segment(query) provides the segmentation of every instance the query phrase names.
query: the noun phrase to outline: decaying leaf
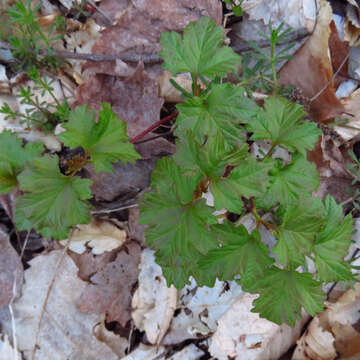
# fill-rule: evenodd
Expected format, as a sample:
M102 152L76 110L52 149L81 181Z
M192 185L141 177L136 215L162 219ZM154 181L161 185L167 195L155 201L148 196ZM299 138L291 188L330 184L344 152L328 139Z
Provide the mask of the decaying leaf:
M10 243L8 235L0 228L0 296L0 308L8 304L12 298L19 295L21 291L23 276L23 268L20 257Z
M76 305L82 292L87 284L77 277L77 268L71 259L61 250L55 250L45 255L41 255L31 260L30 267L25 273L25 284L23 288L22 295L13 305L15 315L17 340L19 350L24 352L25 359L30 359L35 346L36 350L34 359L40 360L87 359L96 359L103 358L114 360L118 359L117 355L104 343L97 340L93 333L93 327L98 323L103 321L103 314L84 314L77 310ZM51 291L48 290L55 278Z
M162 343L165 344L173 344L181 342L187 339L193 339L199 336L203 336L215 332L219 318L224 314L242 293L241 287L234 281L228 282L216 281L214 288L204 287L198 287L195 281L191 277L191 284L183 288L179 295L179 300L177 314L173 319L171 323L170 328Z
M92 219L91 224L78 225L71 235L69 249L76 253L81 254L85 252L87 246L91 248L93 253L97 255L121 247L126 240L126 231L118 228L109 222Z
M165 278L163 277L161 267L155 263L153 251L149 249L145 249L142 254L139 278L139 284L138 288L134 294L132 301L132 317L137 328L141 330L145 330L148 339L151 344L159 344L167 331L175 310L177 301L177 290L172 284L170 288L167 287Z
M90 278L91 283L84 289L78 304L78 309L82 312L100 314L106 312L106 318L108 322L115 321L120 322L124 327L131 317L131 307L132 289L138 278L139 271L138 267L140 260L141 249L137 243L133 242L123 245L123 249L118 254L115 260L107 264L98 272Z
M259 317L259 315L251 312L252 302L258 295L252 295L244 292L230 308L218 321L218 326L216 331L212 337L209 349L210 354L220 360L226 360L230 358L253 360L277 360L283 354L293 345L300 334L302 327L308 318L305 314L301 321L297 322L294 328L285 325L279 326L274 323Z
M314 318L310 324L307 330L298 342L298 345L292 358L294 360L314 359L323 360L333 360L339 358L344 359L358 359L360 355L360 334L359 329L360 317L359 313L360 305L360 285L356 282L354 290L350 289L335 303L328 303L325 311Z

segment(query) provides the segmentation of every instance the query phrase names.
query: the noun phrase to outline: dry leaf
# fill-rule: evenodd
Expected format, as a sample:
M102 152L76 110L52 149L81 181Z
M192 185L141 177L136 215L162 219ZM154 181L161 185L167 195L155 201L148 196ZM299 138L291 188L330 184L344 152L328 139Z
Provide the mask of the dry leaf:
M6 334L2 340L1 337L1 333L0 335L0 359L3 360L20 360L21 358L21 356L19 352L13 348L11 344L10 345L8 337Z
M20 257L10 243L9 236L0 228L0 296L0 308L8 304L13 297L20 295L23 278L23 268ZM16 282L15 286L14 284L15 280Z
M25 283L23 287L22 295L13 305L16 322L16 333L19 350L24 352L26 359L31 359L31 353L36 345L35 359L40 360L78 360L119 359L105 343L97 341L93 333L93 327L103 320L103 314L96 315L84 314L77 310L76 304L81 293L87 285L76 276L77 268L71 259L61 250L55 250L45 255L41 255L31 260L29 269L25 270ZM48 293L48 291L55 274L55 279L52 290ZM38 329L41 316L43 317L38 338L37 337ZM42 308L47 298L46 309Z
M303 95L309 99L316 95L327 85L333 74L333 71L328 49L329 49L330 24L332 17L332 12L330 4L325 0L320 0L317 24L314 32L303 47L296 53L294 58L288 61L280 71L280 81L284 84L290 84L295 86L302 91ZM315 121L322 123L341 115L344 110L342 105L335 95L335 89L332 82L310 105L310 114Z
M121 161L113 164L114 169L112 173L106 173L104 172L96 173L91 165L87 166L86 169L89 173L89 177L93 182L91 186L91 191L97 201L106 201L110 202L114 200L119 200L125 198L127 199L135 197L141 191L149 186L151 173L154 168L156 163L156 159L150 159L146 160L139 160L134 163L128 163L124 164Z
M308 316L304 315L301 322L297 322L294 328L285 325L279 326L274 323L259 317L259 315L250 311L252 307L252 302L258 295L252 295L244 292L230 308L218 321L218 326L216 331L212 337L209 349L210 354L220 360L227 360L231 358L251 360L277 360L283 354L293 345L300 334L302 327L308 318Z
M165 360L163 356L162 355L164 352L164 348L161 346L150 346L142 344L140 344L137 348L128 355L121 360Z
M354 290L350 289L334 304L328 303L325 311L314 318L310 324L308 329L299 341L292 359L295 360L315 359L322 360L331 360L339 358L344 360L349 359L355 360L360 358L360 334L359 330L360 316L360 285L356 282Z
M173 319L171 323L170 328L162 343L166 345L179 343L187 339L192 339L212 333L216 330L218 320L236 300L242 293L241 287L234 281L228 282L216 281L214 288L204 287L198 287L194 279L191 278L191 285L186 286L180 291L178 307L176 311L177 315Z
M137 280L139 272L138 266L140 261L141 250L139 245L133 241L124 245L122 251L118 253L116 259L106 265L98 272L90 278L91 283L87 285L83 292L78 305L79 310L83 312L100 314L106 312L107 316L106 318L108 322L117 321L124 327L131 318L131 307L132 289Z
M163 277L161 267L155 263L153 251L149 249L145 249L142 254L140 266L139 283L138 288L134 294L132 301L132 317L137 328L145 331L148 341L152 344L159 344L167 331L175 310L177 301L177 291L172 284L170 288L167 287L165 278Z
M91 224L77 225L76 229L73 232L70 239L69 249L76 253L81 254L85 252L87 246L91 248L93 254L98 255L111 251L122 246L126 240L127 235L125 230L121 230L109 222L92 219ZM68 241L64 240L63 243Z

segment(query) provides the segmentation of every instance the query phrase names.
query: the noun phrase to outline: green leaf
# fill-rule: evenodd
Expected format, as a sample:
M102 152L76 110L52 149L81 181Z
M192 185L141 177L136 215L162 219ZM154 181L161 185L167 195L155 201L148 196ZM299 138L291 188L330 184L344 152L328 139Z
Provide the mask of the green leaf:
M267 139L272 141L273 146L280 145L286 146L291 151L297 151L305 156L307 150L312 150L321 132L314 123L307 121L302 121L305 115L303 107L284 98L276 97L269 97L265 101L263 110L258 112L257 116L253 120L248 123L247 129L254 133L251 138L253 140Z
M140 223L149 225L145 232L147 245L156 251L156 260L162 267L169 286L172 282L177 288L182 288L188 281L190 275L195 275L197 264L201 256L205 254L216 245L213 233L209 230L208 225L216 223L216 219L212 214L213 208L206 206L204 199L193 200L190 202L197 180L182 176L178 167L172 159L164 158L159 161L152 177L152 192L146 193L141 206ZM192 180L193 184L188 186ZM186 199L188 203L184 204Z
M221 177L224 173L227 165L239 165L243 160L249 156L248 151L248 147L246 143L239 144L239 146L233 146L227 143L219 132L214 136L208 138L204 144L200 144L196 139L194 135L191 131L186 131L184 135L177 141L177 151L173 158L176 162L186 174L195 174L198 170L205 176L213 179Z
M241 63L241 57L234 52L230 47L222 46L222 43L225 39L224 29L216 25L214 21L207 17L203 17L197 22L191 22L184 31L183 39L177 32L163 33L162 32L160 42L162 49L159 54L164 60L164 68L175 74L183 72L188 72L198 76L202 75L211 78L216 76L225 77L228 72L237 72L239 64Z
M325 225L322 230L318 235L316 239L313 251L315 256L315 265L317 269L317 274L319 279L326 282L339 281L344 281L353 279L353 277L349 263L345 262L344 259L348 252L351 242L353 226L353 220L350 214L344 218L343 214L342 207L336 203L334 199L329 194L325 200L325 209L327 214Z
M273 251L278 257L281 264L291 265L293 269L305 263L305 255L310 255L311 253L316 236L323 226L325 219L324 208L320 199L314 198L305 198L301 201L288 207L284 213L282 223L278 229L278 241L273 250Z
M259 196L263 195L268 184L268 173L272 166L272 162L260 162L251 157L247 158L249 159L243 161L241 165L233 169L228 177L220 179L221 180L211 182L210 189L214 197L215 207L217 209L225 208L230 211L236 213L241 213L242 205L241 197L243 196L248 198L254 196Z
M81 146L90 156L96 172L104 171L105 172L112 172L113 168L111 163L121 160L125 163L128 161L133 162L141 156L134 150L134 146L129 141L126 131L126 123L119 118L112 110L110 104L102 103L102 110L99 111L98 122L95 122L96 112L85 105L76 107L70 114L69 121L63 126L67 131L59 135L60 140L67 146L74 148Z
M218 131L229 144L236 144L244 138L244 128L238 124L248 121L256 114L258 108L253 101L245 97L243 88L226 83L224 84L216 84L212 86L210 93L189 99L183 104L176 105L179 112L176 122L178 127L175 133L179 137L187 130L192 130L197 140L202 144L207 137L217 136Z
M92 197L90 190L91 180L85 179L78 177L68 177L60 173L58 165L58 158L46 155L41 158L37 158L33 159L33 164L28 166L19 176L20 189L28 193L18 198L15 222L20 230L29 230L33 228L46 237L53 237L56 239L63 239L67 237L71 226L90 222L90 207L86 200Z
M26 163L30 163L33 158L38 156L43 152L44 148L42 144L29 142L24 148L22 145L22 140L16 135L9 131L0 132L0 193L10 193L18 184L17 177L24 168Z
M296 319L301 319L301 309L302 307L312 316L323 310L323 302L325 299L325 294L322 292L321 283L312 279L312 274L308 273L299 273L295 271L284 270L274 267L266 273L263 278L255 283L253 288L255 293L259 293L260 297L254 301L254 308L250 311L259 313L261 317L265 318L279 325L286 323L294 327Z
M212 226L212 231L214 231L218 240L219 246L211 251L201 260L200 265L201 270L210 274L212 282L208 285L213 285L216 277L222 280L230 280L234 279L236 275L241 275L240 282L245 289L253 285L254 282L262 278L268 268L275 261L268 256L269 249L261 241L259 232L255 229L250 235L243 225L237 227L226 222L225 224Z
M311 196L312 191L316 190L320 184L317 170L315 164L310 162L304 157L298 154L293 154L291 163L283 167L282 162L278 160L270 172L270 184L264 196L258 199L257 204L264 208L268 209L279 203L283 206L287 207L305 197Z

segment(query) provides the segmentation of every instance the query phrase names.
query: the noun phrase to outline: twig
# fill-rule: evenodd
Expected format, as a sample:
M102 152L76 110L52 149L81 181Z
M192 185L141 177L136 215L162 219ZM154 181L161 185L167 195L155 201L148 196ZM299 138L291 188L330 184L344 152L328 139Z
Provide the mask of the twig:
M91 213L92 215L97 214L104 214L119 211L125 210L131 208L137 207L140 205L136 204L131 204L133 205L129 205L116 208L112 209L106 209L91 211Z
M173 119L177 117L178 113L176 112L173 113L168 116L163 118L156 122L148 128L133 138L131 139L130 143L135 144L133 143L137 143L140 140L146 135L153 130L158 127L162 124Z
M341 70L342 68L345 64L348 59L349 59L350 53L348 53L344 58L342 62L336 71L325 85L321 90L310 99L310 103L317 99L328 87Z
M340 203L340 206L343 206L357 199L360 195L360 193L357 194L347 199Z
M35 338L34 346L32 351L31 360L34 360L37 347L38 337L39 337L41 325L44 314L49 297L50 294L55 282L57 274L64 259L67 251L69 247L71 236L70 236L67 242L60 259L59 260L55 268L53 277L52 278L50 283L43 303L39 321L36 333Z

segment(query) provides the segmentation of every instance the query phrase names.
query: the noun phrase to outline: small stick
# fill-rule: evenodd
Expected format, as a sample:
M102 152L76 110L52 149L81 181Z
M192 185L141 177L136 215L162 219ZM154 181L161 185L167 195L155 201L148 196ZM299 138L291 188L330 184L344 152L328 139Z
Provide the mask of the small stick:
M142 138L154 129L158 127L162 124L172 119L177 117L178 113L179 112L174 112L174 113L169 115L169 116L163 118L156 122L148 128L133 138L131 139L130 143L134 144L135 143L142 139Z

